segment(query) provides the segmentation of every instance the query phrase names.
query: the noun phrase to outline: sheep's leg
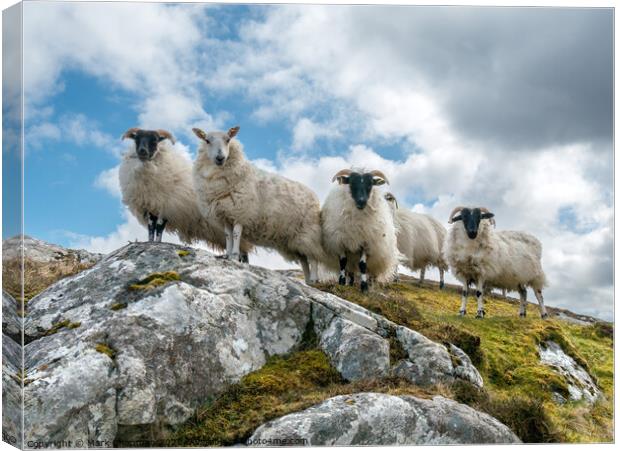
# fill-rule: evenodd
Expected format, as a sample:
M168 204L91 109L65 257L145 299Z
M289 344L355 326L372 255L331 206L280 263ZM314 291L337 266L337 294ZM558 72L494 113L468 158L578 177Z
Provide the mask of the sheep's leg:
M483 297L484 289L484 283L482 280L478 280L476 284L476 291L477 307L477 311L476 318L484 318L485 314Z
M318 274L319 266L319 262L316 260L311 260L309 261L310 269L310 279L311 283L318 283L319 279Z
M420 270L419 285L421 286L423 284L425 276L425 268L423 268Z
M349 272L348 275L348 284L349 286L353 286L354 284L354 272Z
M304 279L306 283L306 284L310 284L311 281L309 263L307 257L302 255L299 260L304 274Z
M240 249L241 239L243 227L241 224L235 224L233 228L232 235L232 250L231 259L235 261L240 261Z
M444 280L445 270L440 268L439 270L440 276L439 289L443 289L445 285Z
M157 242L161 242L162 240L164 230L168 221L165 219L161 217L159 217L156 222L155 225L155 241Z
M506 289L502 289L502 295L505 300L507 296L507 291Z
M150 242L154 242L155 240L155 234L157 218L156 216L150 213L146 213L145 216L147 216L148 232L148 241Z
M233 251L233 229L231 225L227 223L224 225L225 233L226 247L226 251L225 258L231 258Z
M459 315L461 316L465 316L466 314L466 307L469 288L469 284L463 284L461 296L461 307L459 311Z
M520 303L519 316L522 317L526 317L527 301L527 292L526 288L520 285L518 287L518 291L520 298Z
M346 255L342 255L339 259L340 274L339 277L339 285L345 285L346 283L346 275L347 257Z
M542 319L546 319L548 318L548 314L545 307L542 292L542 290L538 289L534 289L534 292L538 302L541 316Z
M365 251L363 250L360 257L359 266L360 273L361 283L360 287L362 292L368 292L367 269L367 256Z

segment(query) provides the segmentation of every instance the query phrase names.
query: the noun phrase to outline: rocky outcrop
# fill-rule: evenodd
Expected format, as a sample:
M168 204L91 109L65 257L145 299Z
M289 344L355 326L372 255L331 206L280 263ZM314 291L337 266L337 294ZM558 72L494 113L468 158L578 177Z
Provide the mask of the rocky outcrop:
M571 401L577 401L584 400L589 403L595 402L602 394L600 390L587 371L576 362L573 358L566 354L560 345L553 341L547 341L539 344L539 351L541 363L550 366L560 375L565 379L568 389L569 397ZM567 401L561 394L556 392L553 397L557 402L562 403Z
M17 313L17 303L11 296L3 292L2 321L3 334L2 339L2 418L3 440L8 443L17 447L21 446L22 399L21 394L22 372L22 349L20 345L21 341L21 319Z
M334 365L347 380L374 378L396 373L421 385L464 378L479 386L482 379L465 354L454 351L338 297L317 290L276 272L216 258L207 252L164 243L134 243L117 250L89 269L59 281L29 302L25 326L26 345L25 436L27 440L76 440L106 442L165 437L166 429L186 421L197 407L246 374L261 367L269 356L293 351L305 340L312 340L325 351ZM401 345L408 356L399 362L390 362L390 341Z
M3 260L16 260L21 258L22 246L23 244L23 252L25 257L32 261L40 263L51 263L69 259L81 264L91 266L101 259L104 255L96 253L91 253L85 250L67 249L63 247L24 235L22 240L20 236L13 237L3 240L2 247Z
M318 446L385 445L516 443L521 442L507 427L492 417L451 400L438 396L431 399L421 399L411 396L397 396L375 393L360 393L353 395L337 396L309 409L282 417L267 423L258 428L246 443L253 446L300 445Z

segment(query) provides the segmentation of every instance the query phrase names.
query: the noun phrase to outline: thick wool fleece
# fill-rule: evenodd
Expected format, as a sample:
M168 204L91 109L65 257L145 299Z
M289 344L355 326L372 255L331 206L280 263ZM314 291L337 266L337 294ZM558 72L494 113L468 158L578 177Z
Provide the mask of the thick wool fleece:
M400 209L395 211L395 217L397 236L398 249L406 258L405 266L414 271L427 268L429 266L435 266L446 271L449 267L443 258L442 249L447 232L441 223L434 218L426 214L416 213L406 209Z
M533 236L524 232L508 231L495 232L488 219L481 220L477 237L473 240L468 237L462 223L457 221L449 231L448 237L445 248L445 257L454 276L465 284L472 279L476 284L479 279L484 280L486 286L518 291L518 286L530 287L536 290L542 290L546 283L545 275L541 266L542 248L540 241Z
M119 178L123 201L142 225L147 225L146 212L151 213L168 220L166 231L177 233L182 242L191 243L202 240L219 250L224 250L226 246L223 226L216 221L205 218L199 210L195 191L193 187L191 161L171 148L168 142L164 141L159 144L158 150L152 160L143 162L137 157L133 149L124 155L119 171ZM245 253L253 249L246 241L241 247Z
M261 170L252 165L245 157L241 143L233 138L229 145L229 157L222 166L215 165L204 151L200 151L194 165L194 182L201 210L206 214L213 215L223 223L238 224L243 226L242 237L254 244L276 250L289 261L299 261L302 256L315 261L323 261L325 257L321 243L320 212L320 204L315 194L306 186L278 175Z
M380 190L373 187L366 207L360 211L355 205L350 193L349 185L336 185L328 195L323 205L321 214L323 235L323 242L325 250L330 256L330 268L337 267L339 256L344 255L348 256L347 271L356 272L362 249L366 251L367 257L367 271L369 275L376 278L378 282L387 282L391 280L401 257L397 247L396 231L391 211Z

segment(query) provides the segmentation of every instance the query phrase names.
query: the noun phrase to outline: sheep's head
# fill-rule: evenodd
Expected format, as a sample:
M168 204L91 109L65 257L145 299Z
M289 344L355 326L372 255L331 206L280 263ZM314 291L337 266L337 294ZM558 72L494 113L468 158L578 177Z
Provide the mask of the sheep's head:
M344 169L340 171L333 177L332 182L337 180L340 185L345 184L349 185L351 195L358 209L364 209L366 206L370 197L373 186L389 183L386 176L381 171L375 170L368 172L361 173L348 169Z
M170 132L163 130L145 130L137 128L131 128L124 133L121 139L132 139L135 143L135 151L139 159L144 162L152 160L158 151L158 144L163 140L168 139L173 143L176 141Z
M232 138L236 136L240 128L239 126L231 128L226 132L215 131L211 132L205 132L201 129L195 128L191 129L202 142L199 151L201 152L205 152L210 160L218 166L221 166L225 164L230 154L229 145Z
M462 221L463 225L468 237L473 240L477 237L480 225L480 221L484 219L489 219L494 226L494 214L484 207L477 208L457 207L450 213L449 223L453 223L457 221Z
M384 195L385 200L395 209L398 209L398 203L395 197L392 193L389 192Z

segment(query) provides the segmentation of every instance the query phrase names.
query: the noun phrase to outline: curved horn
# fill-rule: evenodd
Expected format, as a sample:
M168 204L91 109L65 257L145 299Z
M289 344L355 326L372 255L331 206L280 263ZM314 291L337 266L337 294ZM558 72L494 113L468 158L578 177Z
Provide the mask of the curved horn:
M136 132L137 132L141 129L139 128L136 127L128 129L122 136L121 139L122 140L129 138L133 138Z
M171 133L167 131L162 129L160 129L156 130L157 133L161 138L168 139L173 143L171 144L175 144L175 139Z
M454 208L449 217L448 223L451 224L453 223L453 221L452 219L455 214L460 211L466 207L461 206L457 206L459 207Z
M373 170L369 172L374 176L377 176L382 178L388 185L390 184L387 178L381 171L377 170Z
M349 176L352 172L352 170L350 169L343 169L341 170L333 176L332 181L332 182L336 181L338 177L343 176Z

